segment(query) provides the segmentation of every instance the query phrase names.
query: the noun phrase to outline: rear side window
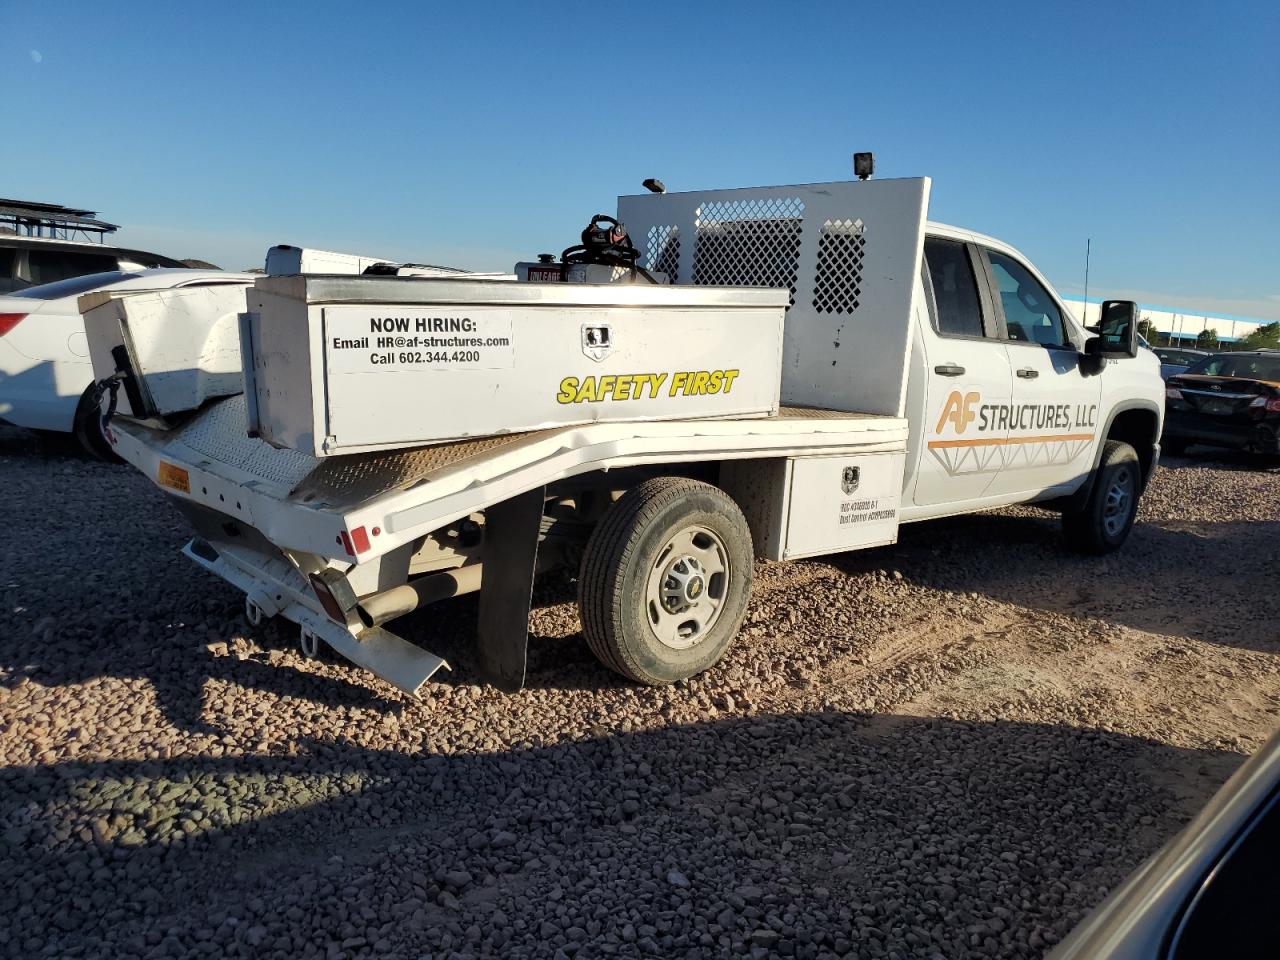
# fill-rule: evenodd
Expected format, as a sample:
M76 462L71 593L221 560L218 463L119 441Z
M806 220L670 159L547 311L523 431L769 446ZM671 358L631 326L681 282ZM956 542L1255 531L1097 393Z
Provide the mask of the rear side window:
M1276 357L1256 354L1239 354L1208 357L1193 365L1186 372L1190 374L1235 378L1265 380L1271 382L1280 382L1280 357Z
M118 266L117 258L111 255L51 250L28 250L28 280L33 285L39 285L91 274L117 270Z
M966 247L960 242L936 238L927 238L924 247L925 258L933 290L935 327L941 335L980 337L984 336L977 283Z
M1162 362L1170 365L1183 366L1188 366L1200 358L1196 355L1176 350L1158 350L1155 351Z

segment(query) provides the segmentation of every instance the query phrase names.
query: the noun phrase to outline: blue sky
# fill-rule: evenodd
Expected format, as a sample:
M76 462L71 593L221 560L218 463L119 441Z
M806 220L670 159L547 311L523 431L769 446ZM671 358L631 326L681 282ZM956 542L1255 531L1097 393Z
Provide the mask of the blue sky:
M932 217L997 235L1022 249L1068 296L1081 290L1085 239L1094 240L1090 295L1132 295L1143 302L1280 319L1280 183L1280 3L884 4L484 4L308 3L115 4L0 0L0 53L6 94L1 112L0 195L88 206L121 225L120 242L237 268L260 264L266 245L281 242L494 269L571 242L587 218L654 175L674 190L845 179L852 150L875 150L879 176L933 176Z

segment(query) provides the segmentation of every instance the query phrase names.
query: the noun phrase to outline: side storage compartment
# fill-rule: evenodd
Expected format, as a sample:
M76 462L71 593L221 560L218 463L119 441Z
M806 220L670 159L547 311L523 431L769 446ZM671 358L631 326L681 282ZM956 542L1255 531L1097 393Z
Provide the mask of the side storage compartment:
M788 560L896 543L905 457L900 451L726 462L722 468L721 485L740 506L749 525L758 558L773 560Z

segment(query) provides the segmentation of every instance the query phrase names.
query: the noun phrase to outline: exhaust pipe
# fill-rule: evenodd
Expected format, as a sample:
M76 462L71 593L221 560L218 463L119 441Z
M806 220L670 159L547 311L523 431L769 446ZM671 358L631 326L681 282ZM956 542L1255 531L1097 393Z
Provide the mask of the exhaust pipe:
M451 597L474 592L480 589L483 565L476 564L422 577L408 583L372 595L360 600L356 607L357 614L365 627L371 628L412 612L431 603Z

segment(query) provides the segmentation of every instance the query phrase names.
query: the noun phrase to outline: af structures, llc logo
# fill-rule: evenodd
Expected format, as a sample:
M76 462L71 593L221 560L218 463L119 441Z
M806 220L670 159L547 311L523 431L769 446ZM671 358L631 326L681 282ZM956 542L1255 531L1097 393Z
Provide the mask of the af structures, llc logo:
M949 475L957 476L1069 463L1091 448L1095 440L1097 404L1073 407L1067 404L1012 404L1005 402L984 405L979 391L951 391L944 404L928 447L931 454Z

